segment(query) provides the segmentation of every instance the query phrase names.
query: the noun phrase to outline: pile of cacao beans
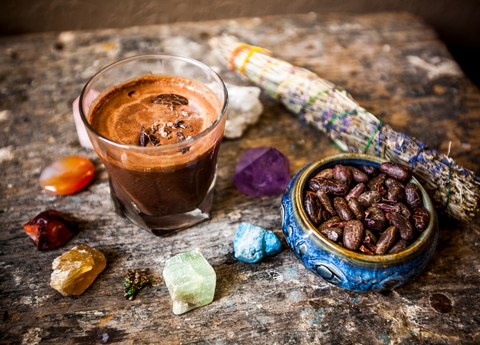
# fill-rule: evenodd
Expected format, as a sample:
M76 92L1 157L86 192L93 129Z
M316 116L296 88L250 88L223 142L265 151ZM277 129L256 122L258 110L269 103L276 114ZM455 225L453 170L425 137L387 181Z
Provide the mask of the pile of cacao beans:
M369 165L360 165L350 166L337 164L333 168L328 168L321 171L308 181L308 188L305 192L304 199L305 210L313 224L318 226L318 230L330 240L348 249L373 255L392 254L400 251L409 246L429 224L430 216L427 210L423 208L421 193L417 185L408 182L412 175L409 168L390 162L381 164L379 168Z

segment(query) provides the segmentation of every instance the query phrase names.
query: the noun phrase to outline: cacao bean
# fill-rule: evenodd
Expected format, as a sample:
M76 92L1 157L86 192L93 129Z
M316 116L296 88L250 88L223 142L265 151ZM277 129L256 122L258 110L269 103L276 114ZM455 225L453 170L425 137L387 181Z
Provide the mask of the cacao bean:
M188 99L183 96L176 94L161 94L157 96L150 102L157 104L162 104L172 106L187 105L189 104Z
M332 205L331 201L327 194L322 190L318 190L316 193L318 198L322 204L323 206L332 216L337 215L337 213L335 209Z
M336 227L341 228L343 229L347 222L345 221L341 221L343 222L333 223L328 223L327 227Z
M382 172L395 179L406 182L406 181L411 180L410 179L412 175L410 169L401 165L391 162L387 162L389 163L385 163L381 164L379 168Z
M400 238L387 252L387 254L393 254L398 252L406 248L411 242Z
M340 228L334 227L330 227L325 229L320 232L327 237L330 240L334 242L336 242L343 238L343 230Z
M379 208L385 211L394 212L400 213L400 207L388 204L382 203L377 203L371 206Z
M381 173L370 181L367 185L368 189L372 191L376 191L381 192L385 190L384 185L385 182L387 178L387 176L385 173Z
M336 216L335 216L333 217L332 217L328 220L322 223L318 228L318 229L321 233L324 229L328 228L328 224L333 223L338 223L342 221L340 217Z
M318 231L331 241L343 247L370 255L375 254L379 255L397 253L410 245L418 233L415 229L421 232L428 227L430 216L427 210L422 207L422 200L420 190L416 184L408 183L412 175L410 169L398 164L390 162L381 164L379 169L369 165L359 165L353 166L338 164L333 167L317 172L315 176L308 181L309 190L305 191L304 204L305 210L312 222L318 227ZM355 183L354 187L350 188Z
M411 215L410 210L402 203L398 202L393 205L378 203L372 206L377 207L385 211L394 212L402 214L405 218L410 219Z
M332 217L330 213L327 211L323 209L321 212L323 221L327 221L328 220Z
M348 200L348 205L350 209L355 216L357 220L363 221L365 218L365 212L363 207L354 196Z
M395 226L391 226L385 230L380 237L377 243L376 248L376 254L381 255L385 254L390 247L394 244L398 236L398 230Z
M390 225L395 226L399 230L401 238L405 240L409 240L413 239L414 235L414 230L413 226L410 221L399 213L393 212L389 214L389 219Z
M375 246L377 242L377 239L375 235L368 229L364 229L365 234L364 236L363 243L373 243Z
M422 207L422 202L420 190L418 186L416 184L412 183L407 183L405 187L405 199L408 206L413 209L417 208Z
M385 182L385 186L389 189L393 187L394 186L400 187L401 188L405 188L405 185L401 182L393 178L387 178L387 180Z
M358 183L368 183L370 179L368 176L368 175L356 168L351 166L347 166L345 167L351 171L353 176L353 180Z
M322 189L325 193L338 196L344 196L348 193L349 189L347 185L335 180L329 180L322 178L316 178L309 181L309 188L315 192Z
M363 222L364 226L369 229L381 232L384 231L387 226L387 220L385 216L385 214L381 209L371 206L373 207L368 208L366 212L365 211L366 216Z
M343 165L337 164L333 169L333 175L334 179L348 186L351 186L353 180L353 176L352 171L344 166Z
M333 203L334 206L341 219L348 222L349 221L356 219L355 215L353 214L344 198L340 197L335 197Z
M350 198L355 197L358 201L359 196L364 192L366 187L365 184L361 183L360 183L356 185L356 186L352 188L345 198L346 201L349 201Z
M322 209L322 206L320 202L315 193L308 191L305 196L304 203L305 209L309 217L314 224L317 225L321 223L323 218L321 213Z
M358 169L365 173L371 178L375 177L378 173L378 169L373 166L369 165L361 165L357 166Z
M362 242L364 232L363 225L360 221L356 220L352 220L347 223L343 231L343 243L346 248L353 250L358 250Z
M375 191L369 191L362 193L357 199L362 205L364 208L368 208L372 206L372 205L381 201L382 200L382 196L379 192Z
M323 178L332 180L333 178L333 169L329 168L327 169L325 169L316 174L313 178Z
M423 232L427 227L430 219L429 214L427 210L423 208L415 208L412 213L412 217L415 227L419 232Z
M398 202L393 206L399 207L400 211L401 212L396 212L399 213L406 218L409 219L411 218L411 212L409 208L407 206L400 202Z
M405 195L405 192L403 188L396 186L393 187L388 189L386 196L385 201L393 203L396 203L404 199Z

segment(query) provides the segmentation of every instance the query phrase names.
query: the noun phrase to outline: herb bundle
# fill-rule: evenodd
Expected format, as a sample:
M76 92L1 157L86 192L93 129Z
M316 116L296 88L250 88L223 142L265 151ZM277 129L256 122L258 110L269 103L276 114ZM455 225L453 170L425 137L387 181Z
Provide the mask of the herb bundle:
M459 220L468 221L472 219L479 207L480 195L480 179L472 172L457 164L446 155L430 149L423 143L405 134L397 132L388 125L382 123L380 119L361 107L346 91L319 77L311 71L271 57L269 50L248 45L229 35L224 35L210 39L210 44L218 58L227 66L259 86L308 124L326 133L342 151L358 152L381 156L391 161L410 167L429 193L437 207Z

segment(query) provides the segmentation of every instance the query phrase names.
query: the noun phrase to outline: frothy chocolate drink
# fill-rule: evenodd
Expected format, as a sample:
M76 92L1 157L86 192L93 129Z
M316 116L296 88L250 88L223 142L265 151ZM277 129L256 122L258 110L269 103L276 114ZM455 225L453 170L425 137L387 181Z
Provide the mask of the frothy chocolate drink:
M220 103L214 94L204 86L188 79L168 76L161 77L145 76L109 90L98 102L92 112L90 123L95 130L104 137L121 144L148 146L159 146L171 144L186 140L200 133L213 123L219 113ZM141 128L143 124L145 137L141 139ZM140 145L144 138L144 145Z
M90 124L100 135L117 143L137 146L130 149L120 147L99 155L108 170L114 201L130 219L134 218L137 223L144 222L150 228L161 228L161 224L148 224L154 217L184 213L197 209L204 199L214 179L217 155L223 131L203 133L219 116L222 105L219 99L209 88L202 84L189 79L170 76L145 76L104 91L91 107L89 119ZM203 136L197 140L188 140L201 134Z

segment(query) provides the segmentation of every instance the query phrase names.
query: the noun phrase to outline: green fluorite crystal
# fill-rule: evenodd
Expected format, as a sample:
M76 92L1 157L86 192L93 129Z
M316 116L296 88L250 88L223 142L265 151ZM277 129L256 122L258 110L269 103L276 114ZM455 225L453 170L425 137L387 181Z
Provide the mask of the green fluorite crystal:
M164 279L173 301L173 314L181 314L187 312L192 309L209 304L213 301L216 283L216 275L214 270L200 252L194 250L186 253L179 254L167 260L163 273Z

